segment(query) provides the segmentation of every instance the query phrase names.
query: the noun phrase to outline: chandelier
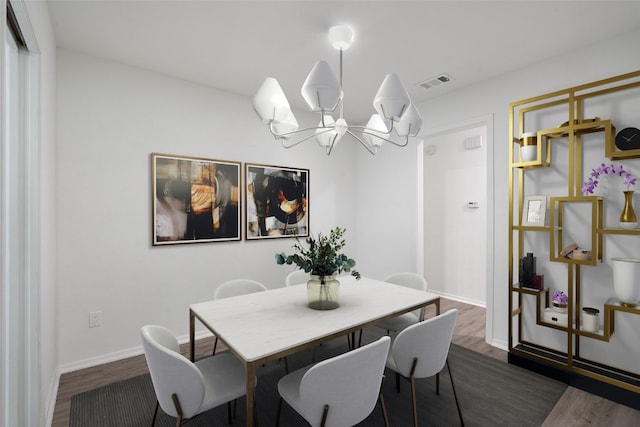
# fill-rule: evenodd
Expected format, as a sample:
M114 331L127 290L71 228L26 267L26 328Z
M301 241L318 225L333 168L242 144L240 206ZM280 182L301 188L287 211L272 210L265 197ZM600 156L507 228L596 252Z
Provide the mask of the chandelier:
M402 147L407 145L410 137L416 137L422 124L422 118L396 74L387 74L373 100L374 112L365 126L348 125L343 114L342 68L343 52L349 48L353 40L353 30L344 24L330 28L329 37L332 44L340 53L340 76L338 81L326 61L317 61L308 75L301 89L302 96L312 112L320 114L319 125L300 129L289 103L277 80L271 77L266 78L253 99L253 108L275 138L280 141L284 148L290 148L313 138L325 149L328 156L345 134L350 135L372 154L376 154L379 147L386 142ZM393 140L391 132L395 130L399 140ZM301 138L295 141L289 140L294 136ZM333 116L337 109L337 121Z

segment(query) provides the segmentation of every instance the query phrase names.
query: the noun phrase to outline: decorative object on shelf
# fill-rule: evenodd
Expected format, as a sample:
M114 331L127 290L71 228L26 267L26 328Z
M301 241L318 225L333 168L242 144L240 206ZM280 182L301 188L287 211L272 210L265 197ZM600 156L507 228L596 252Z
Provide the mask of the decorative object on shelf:
M578 245L576 243L572 243L563 249L562 250L559 254L560 257L569 258L571 258L574 250L578 249Z
M568 296L562 291L556 291L552 296L552 306L554 310L560 313L566 313L568 309Z
M536 133L532 132L520 134L520 155L523 162L527 162L536 160L537 154L537 137Z
M636 214L633 207L633 197L634 191L630 190L625 190L627 191L623 191L625 200L625 202L619 221L622 228L628 229L632 229L636 227L638 223Z
M533 256L533 253L527 253L527 255L520 260L519 275L519 280L521 287L534 288L534 284L536 272L536 257Z
M552 324L560 325L561 326L566 327L568 323L568 313L561 313L557 311L553 308L548 307L543 310L543 318L544 322Z
M570 255L571 255L570 258L577 261L591 261L592 257L592 251L585 250L578 248L577 248L572 251Z
M344 24L330 28L329 35L330 42L340 53L340 80L336 79L326 61L317 61L302 86L301 93L310 110L320 114L319 125L300 129L285 95L276 79L267 77L253 99L253 108L275 138L281 141L283 148L290 148L310 139L316 139L329 155L340 139L346 134L350 135L372 154L376 154L379 146L386 142L402 147L407 145L410 137L416 137L422 125L422 117L396 74L388 74L383 81L373 101L373 106L377 113L371 116L366 126L349 126L343 116L342 61L343 51L349 48L353 40L353 30ZM301 139L296 142L287 142L290 137L301 133ZM401 140L400 142L392 140L391 133L394 129ZM339 117L336 121L331 114L339 107Z
M589 307L585 307L581 310L583 311L582 318L582 328L584 331L597 333L599 330L599 310L595 308Z
M531 196L526 196L524 201L523 208L522 225L529 226L545 226L546 214L547 196L543 195L533 195Z
M618 166L614 165L613 163L609 165L602 163L597 169L592 169L591 176L583 183L582 192L584 195L593 193L599 182L598 179L603 175L615 175L623 178L623 185L627 185L627 190L636 184L636 178L629 172L625 170L622 165Z
M544 287L544 275L540 275L536 274L534 277L534 281L533 288L538 290L542 290Z
M619 131L615 138L615 144L617 148L621 150L625 150L640 149L640 129L632 127L628 127Z
M628 188L623 192L625 197L625 204L619 220L621 228L630 229L637 227L637 217L633 208L632 200L634 191L630 190L630 187L635 185L637 180L631 173L625 170L622 165L618 166L612 164L606 166L603 162L600 167L593 169L590 177L583 183L582 194L592 194L599 183L598 179L603 175L616 175L623 178L623 183Z
M360 273L355 270L351 271L357 262L339 251L346 246L346 242L343 238L345 228L335 227L328 236L319 233L317 239L312 236L307 237L305 241L308 247L303 247L298 237L293 247L295 254L289 255L279 253L275 255L277 264L294 264L312 276L307 284L307 293L308 298L307 305L311 308L319 310L329 310L339 307L339 281L335 279L335 275L344 272L350 272L356 279L360 279Z
M615 295L623 305L628 306L635 307L640 299L640 259L628 258L612 258L613 282Z

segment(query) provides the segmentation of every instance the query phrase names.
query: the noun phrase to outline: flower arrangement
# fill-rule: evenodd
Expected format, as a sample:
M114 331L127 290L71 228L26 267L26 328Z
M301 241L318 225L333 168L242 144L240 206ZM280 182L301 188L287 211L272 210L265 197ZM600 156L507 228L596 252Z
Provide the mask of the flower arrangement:
M552 296L552 302L556 303L557 304L568 304L568 296L561 291L556 291Z
M310 274L320 276L329 276L345 272L350 272L356 279L360 279L360 273L355 270L351 271L357 262L344 254L338 252L345 247L346 243L343 236L346 229L337 227L332 230L328 236L319 233L317 237L309 236L304 240L308 246L305 248L296 236L296 242L293 247L295 253L291 255L280 253L275 254L276 263L280 265L286 264L288 265L295 264L301 269Z
M568 309L568 296L561 291L556 291L552 296L552 307L554 311L561 313L566 313Z
M632 174L625 170L624 170L622 165L618 166L614 165L615 164L605 165L603 162L600 167L593 169L590 177L583 183L582 192L584 194L593 194L594 190L598 184L598 178L603 175L616 175L623 178L623 184L627 186L627 190L632 186L636 184L636 179Z

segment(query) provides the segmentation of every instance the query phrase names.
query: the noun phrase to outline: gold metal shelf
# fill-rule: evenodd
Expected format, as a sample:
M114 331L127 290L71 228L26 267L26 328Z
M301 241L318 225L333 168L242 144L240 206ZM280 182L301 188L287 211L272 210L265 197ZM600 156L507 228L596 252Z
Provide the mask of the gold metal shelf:
M599 228L595 231L600 234L604 234L625 235L640 235L640 229L633 229L613 228Z
M619 241L619 236L640 237L640 229L625 229L604 225L604 200L600 196L581 196L581 187L584 180L583 157L585 152L595 153L600 147L592 144L602 144L603 155L613 160L640 159L640 149L620 150L615 145L616 121L623 122L623 117L610 117L605 119L585 117L586 104L593 99L603 99L611 104L601 109L615 115L618 98L636 94L640 86L640 70L630 73L509 103L509 199L510 203L508 255L509 281L509 311L513 319L509 323L509 359L525 356L542 364L547 363L566 370L572 375L586 377L640 394L640 372L619 374L615 367L582 359L580 354L581 340L609 342L615 332L615 316L640 316L640 306L623 305L615 298L608 299L601 307L600 330L596 332L582 330L583 275L593 271L582 266L597 266L603 261L604 239ZM569 297L566 326L563 317L550 318L550 289L522 288L517 282L517 260L527 252L526 244L533 244L539 260L548 266L552 263L566 263L566 287L562 286ZM534 187L543 195L547 176L560 174L566 181L567 193L549 197L548 226L521 226L522 205L525 189L534 178ZM566 353L560 352L525 340L525 327L533 324L556 330L566 335ZM580 243L586 246L590 244L591 260L576 260L558 256L562 250L574 238L575 232L591 239ZM521 145L534 145L529 141L514 136L535 133L537 149L535 161L524 162L519 151ZM538 130L554 124L549 119L565 116L566 122L555 128ZM549 233L549 259L545 260L545 237L529 233ZM532 295L536 297L535 315L525 308ZM553 163L554 168L550 173L535 170L550 167ZM568 220L577 216L576 212L580 213L578 222ZM560 278L559 273L554 273L554 282ZM592 107L587 114L598 114ZM561 269L562 265L555 265L554 269ZM583 202L586 206L574 205Z

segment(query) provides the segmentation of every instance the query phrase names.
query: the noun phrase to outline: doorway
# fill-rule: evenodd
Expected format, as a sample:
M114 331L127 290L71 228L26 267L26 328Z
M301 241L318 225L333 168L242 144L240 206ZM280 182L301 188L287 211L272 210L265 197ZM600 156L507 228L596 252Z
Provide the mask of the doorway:
M429 290L448 298L486 308L486 339L491 343L493 320L493 220L494 216L493 185L493 117L489 115L425 132L422 136L423 142L420 147L423 158L422 207L422 253L423 274L427 279Z

